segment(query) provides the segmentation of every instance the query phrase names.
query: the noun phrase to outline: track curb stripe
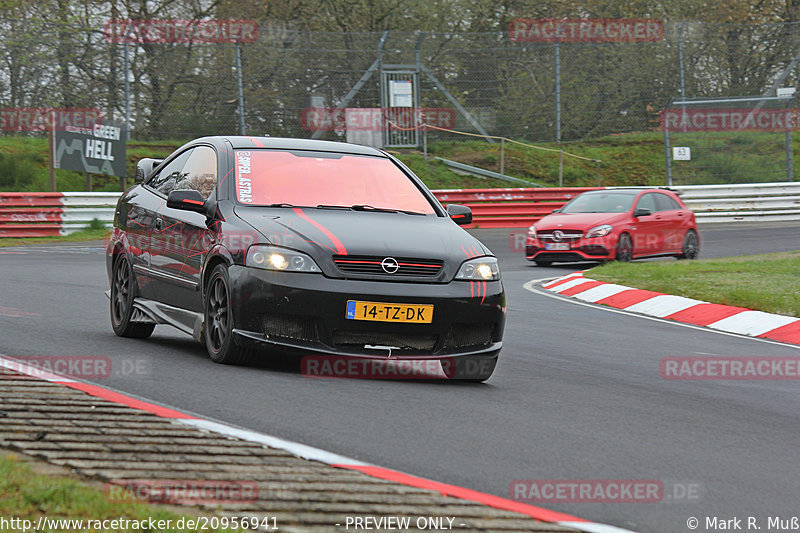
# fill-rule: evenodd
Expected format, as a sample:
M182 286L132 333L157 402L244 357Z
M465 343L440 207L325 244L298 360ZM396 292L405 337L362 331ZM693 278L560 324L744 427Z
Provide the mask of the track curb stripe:
M457 486L434 481L377 466L360 466L345 464L334 464L335 467L359 471L371 476L409 486L438 492L444 495L477 502L496 508L523 514L544 522L559 523L570 521L576 524L584 524L588 522L573 516L501 497L488 494Z
M542 522L552 523L590 533L634 533L628 530L590 521L574 516L454 485L434 481L363 462L300 443L181 412L177 410L133 397L98 385L77 381L55 374L36 372L18 364L13 358L0 355L0 366L31 377L66 386L105 400L156 415L198 429L233 437L283 450L305 459L317 461L338 468L353 470L376 478L394 482L407 486L435 491L443 495L525 515Z
M763 338L791 344L800 344L800 318L793 317L719 304L714 304L698 300L618 285L586 278L583 272L577 272L543 284L543 288L561 295L608 306L627 311L746 336Z

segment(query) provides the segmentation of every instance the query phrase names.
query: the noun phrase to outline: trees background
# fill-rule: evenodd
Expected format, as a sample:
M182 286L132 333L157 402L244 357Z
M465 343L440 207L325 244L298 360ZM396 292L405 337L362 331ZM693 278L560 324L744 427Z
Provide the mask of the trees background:
M0 106L7 108L52 106L100 108L106 117L118 120L125 116L123 45L106 40L102 24L111 19L254 19L261 25L259 42L242 44L246 124L248 133L307 137L312 133L300 122L303 109L310 108L313 95L330 107L337 104L375 60L382 32L389 31L383 55L384 63L410 64L421 34L420 59L448 89L493 134L537 141L551 140L555 137L553 43L514 43L507 38L508 22L519 17L659 18L665 21L665 40L646 44L562 43L562 135L566 141L658 127L658 113L679 91L678 39L683 40L686 87L688 96L752 95L765 93L800 51L800 0L725 1L567 0L439 0L188 0L0 0ZM171 139L238 131L234 44L129 44L131 124L134 138ZM350 107L379 107L378 75L373 75L350 103ZM421 76L421 100L424 107L452 107L437 88ZM794 67L782 86L795 86L799 74ZM457 129L475 131L468 123L459 118ZM324 134L331 139L342 135L335 131Z

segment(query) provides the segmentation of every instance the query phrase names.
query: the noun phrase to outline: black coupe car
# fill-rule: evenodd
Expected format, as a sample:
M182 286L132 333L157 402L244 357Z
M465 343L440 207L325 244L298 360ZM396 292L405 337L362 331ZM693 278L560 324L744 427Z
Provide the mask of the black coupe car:
M376 149L344 143L296 139L218 136L201 138L184 145L164 160L144 159L138 162L135 185L122 195L116 207L113 233L107 249L111 322L117 336L147 338L158 323L174 326L204 343L212 361L237 364L253 356L279 352L303 355L409 360L441 363L445 377L481 381L492 375L502 344L506 306L497 260L483 244L457 225L470 224L473 215L466 206L450 205L445 210L419 178L393 156Z

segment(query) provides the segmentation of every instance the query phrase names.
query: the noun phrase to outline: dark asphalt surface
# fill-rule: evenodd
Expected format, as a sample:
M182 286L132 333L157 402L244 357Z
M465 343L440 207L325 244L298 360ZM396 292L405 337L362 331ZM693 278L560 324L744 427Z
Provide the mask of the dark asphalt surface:
M799 514L800 476L800 383L785 381L668 381L660 378L659 362L662 357L707 354L731 356L800 356L795 348L629 316L546 297L522 288L528 280L560 276L585 265L537 268L509 248L509 230L475 230L501 259L509 308L505 347L494 376L484 385L422 382L309 379L292 370L268 364L237 368L212 364L202 346L167 326L159 326L149 341L115 338L109 323L104 258L96 243L0 249L0 353L10 355L101 355L114 360L114 376L95 380L102 385L168 405L402 471L507 497L510 482L519 479L661 480L667 496L661 503L587 503L547 502L541 506L642 532L687 532L686 519L697 516L704 532L705 517L756 517L765 531L768 517L790 518ZM800 225L728 225L701 227L702 258L800 249ZM673 498L686 486L697 493L700 499Z

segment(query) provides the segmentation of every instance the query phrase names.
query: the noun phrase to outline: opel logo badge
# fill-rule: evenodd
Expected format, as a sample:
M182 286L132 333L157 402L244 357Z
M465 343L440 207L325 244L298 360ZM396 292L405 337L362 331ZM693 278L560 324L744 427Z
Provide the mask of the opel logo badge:
M391 257L387 257L381 262L381 266L384 271L389 274L393 274L397 272L399 268L399 265L397 260Z
M559 230L555 230L553 233L553 240L557 242L563 241L564 235L563 231Z

